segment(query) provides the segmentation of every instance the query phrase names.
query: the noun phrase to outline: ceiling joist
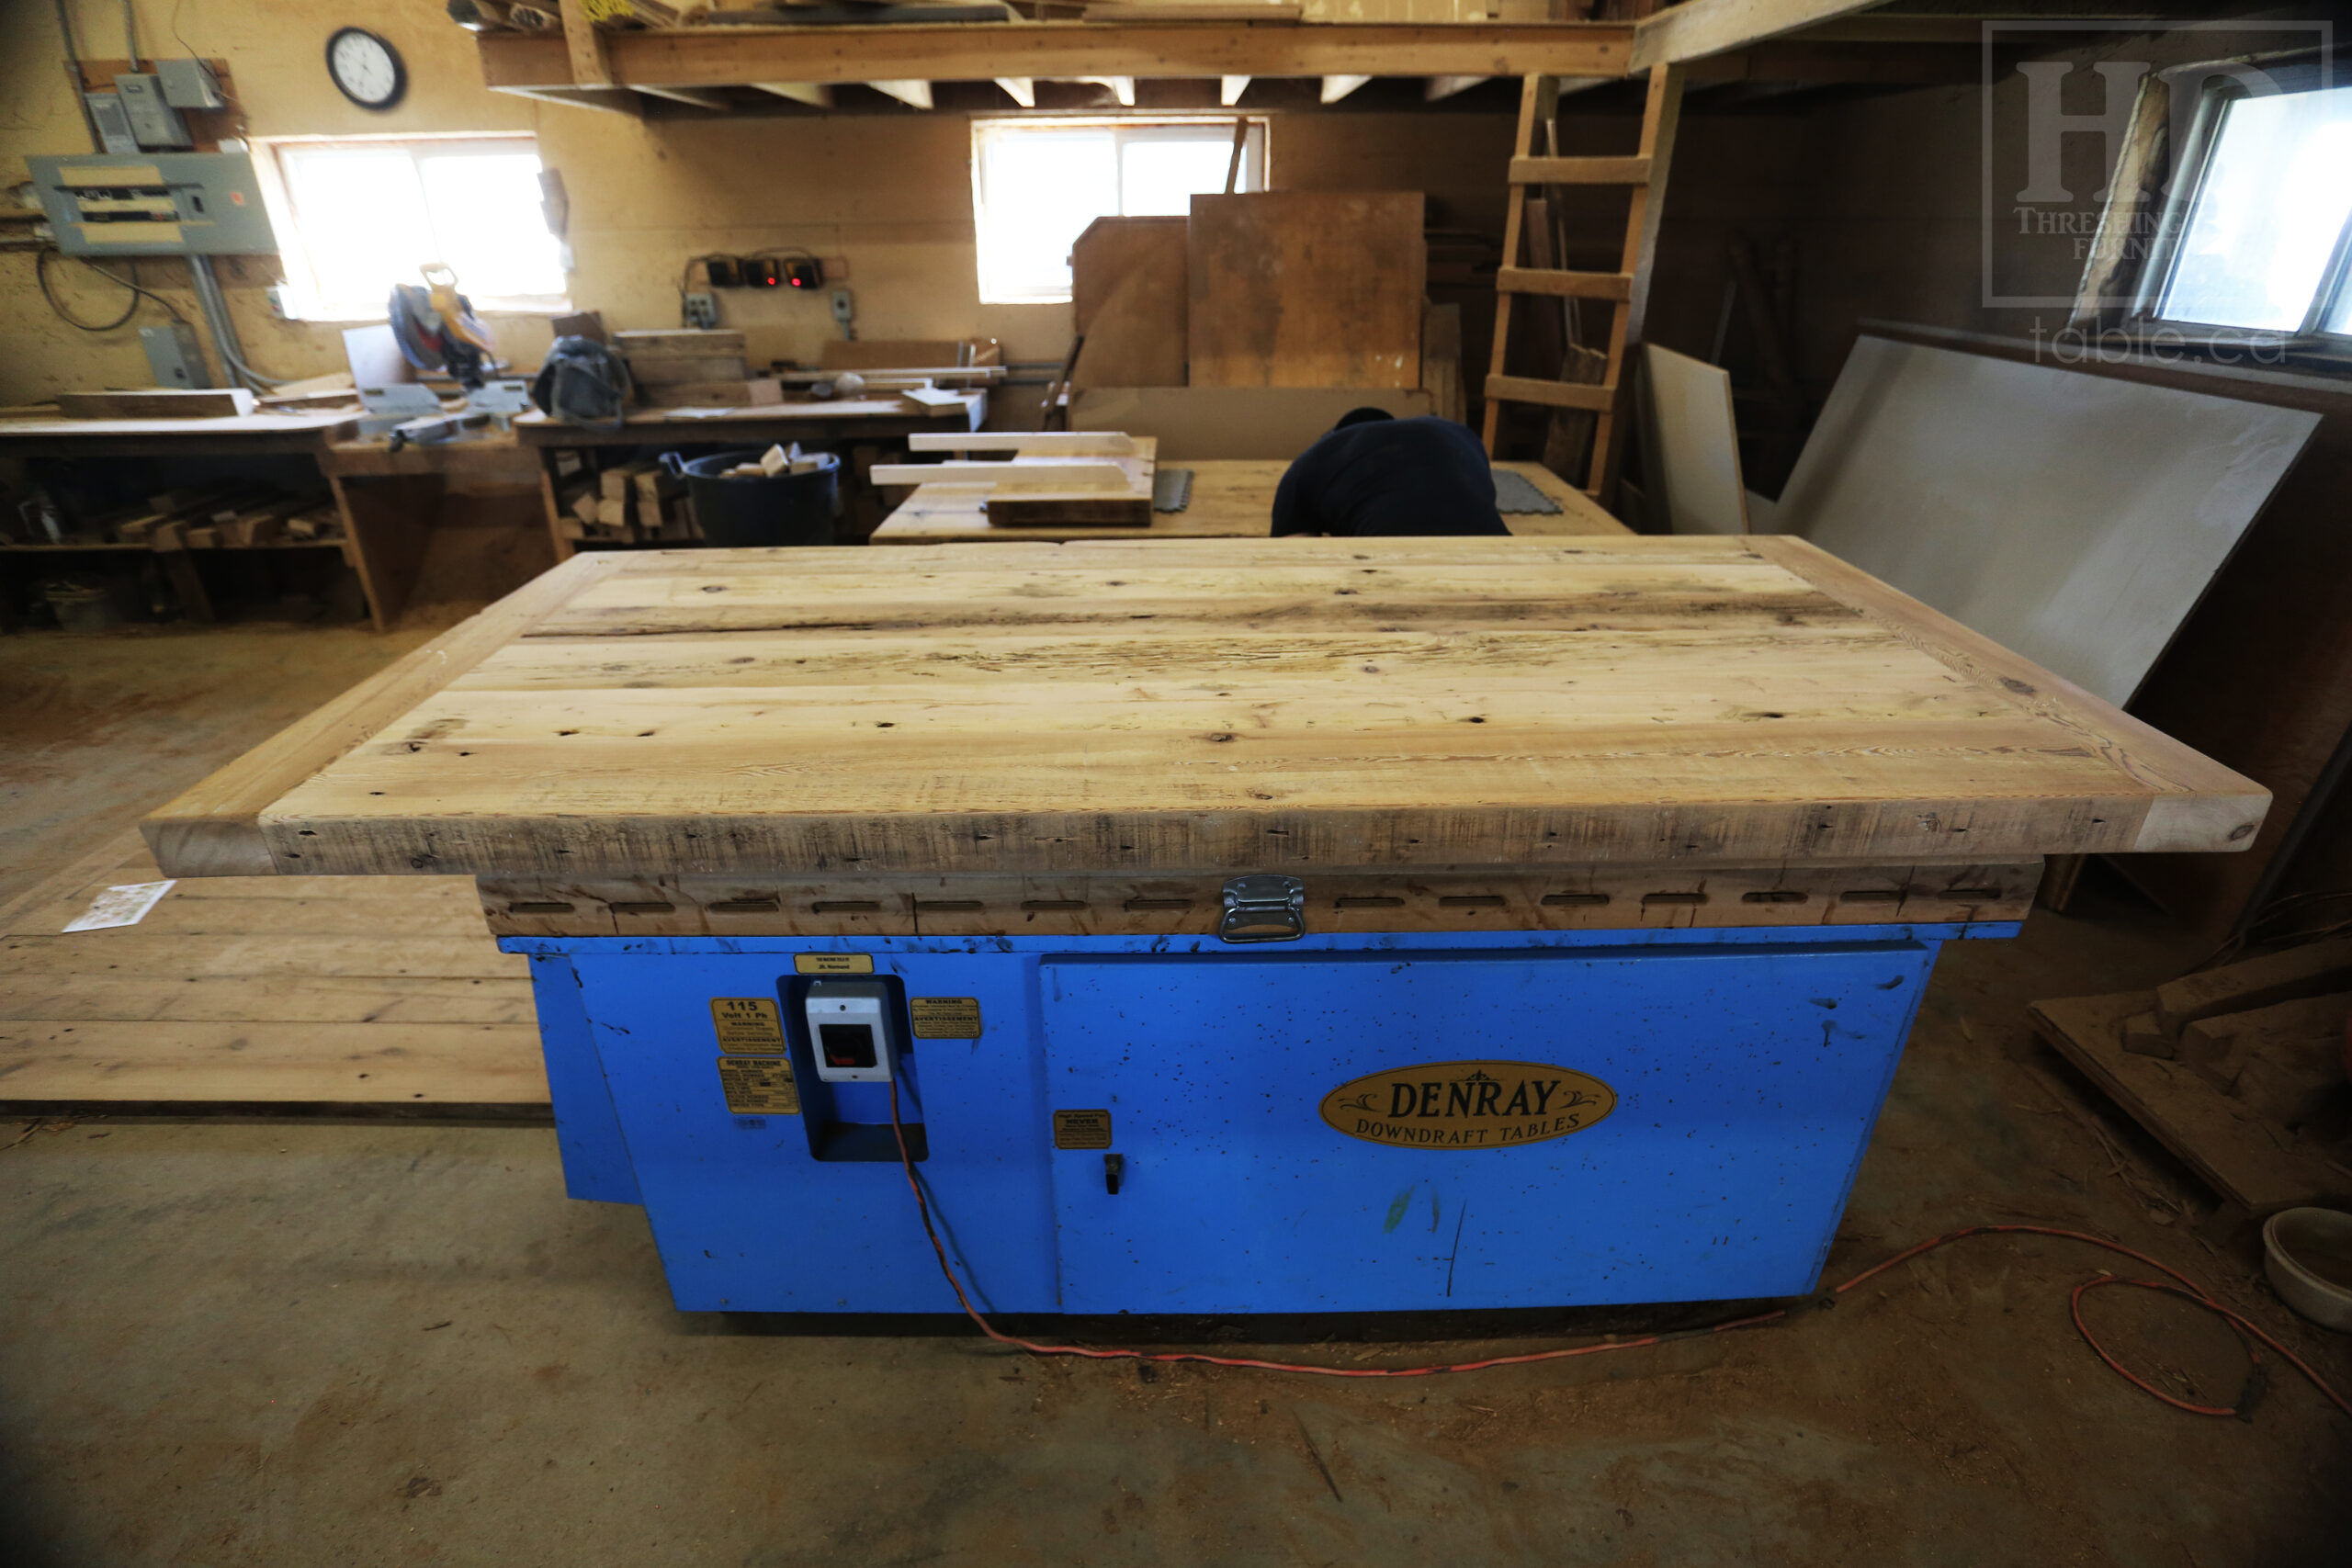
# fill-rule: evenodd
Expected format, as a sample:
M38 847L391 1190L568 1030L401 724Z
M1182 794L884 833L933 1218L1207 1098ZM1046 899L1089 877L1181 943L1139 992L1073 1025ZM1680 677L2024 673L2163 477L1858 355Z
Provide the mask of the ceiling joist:
M1147 23L989 24L754 28L735 27L636 32L578 29L564 33L485 32L476 38L487 86L506 91L568 89L590 85L683 89L739 86L760 83L832 84L877 81L1283 77L1551 75L1623 77L1630 62L1634 28L1618 23L1500 24L1376 24L1270 26ZM576 64L602 76L575 76Z

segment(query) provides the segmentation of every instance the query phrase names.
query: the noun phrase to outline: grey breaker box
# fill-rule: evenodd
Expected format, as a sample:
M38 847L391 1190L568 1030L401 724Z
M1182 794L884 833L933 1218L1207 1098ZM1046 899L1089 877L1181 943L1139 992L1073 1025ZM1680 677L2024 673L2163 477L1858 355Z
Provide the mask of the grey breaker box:
M63 254L83 256L272 254L277 249L249 154L143 152L136 154L38 155L28 158L31 177Z

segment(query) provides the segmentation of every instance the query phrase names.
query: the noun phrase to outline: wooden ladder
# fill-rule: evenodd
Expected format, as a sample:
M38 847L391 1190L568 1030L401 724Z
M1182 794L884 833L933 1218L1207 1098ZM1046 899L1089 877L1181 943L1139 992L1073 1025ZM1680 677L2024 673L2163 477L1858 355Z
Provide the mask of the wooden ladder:
M1485 383L1484 444L1490 457L1496 453L1502 404L1521 403L1590 412L1595 417L1592 448L1583 484L1587 493L1607 506L1615 489L1624 423L1623 370L1628 350L1640 340L1682 91L1683 73L1679 64L1651 69L1636 153L1632 156L1541 156L1536 139L1554 118L1560 92L1557 78L1531 76L1523 82L1517 136L1508 175L1510 188L1490 369ZM1521 265L1526 245L1526 208L1530 186L1629 186L1630 201L1621 267L1616 273L1581 272ZM1603 380L1592 384L1505 374L1514 299L1521 295L1606 301L1612 308Z

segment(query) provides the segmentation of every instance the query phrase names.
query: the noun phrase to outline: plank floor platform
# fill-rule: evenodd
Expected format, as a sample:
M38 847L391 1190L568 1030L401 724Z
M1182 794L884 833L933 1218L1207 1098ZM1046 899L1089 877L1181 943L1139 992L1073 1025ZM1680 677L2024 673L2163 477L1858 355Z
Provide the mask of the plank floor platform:
M161 880L162 874L136 832L130 830L0 912L0 1114L28 1115L215 1112L402 1115L535 1121L549 1114L525 958L498 953L469 883L429 878L233 877L181 881L137 926L66 934L62 931L107 886Z

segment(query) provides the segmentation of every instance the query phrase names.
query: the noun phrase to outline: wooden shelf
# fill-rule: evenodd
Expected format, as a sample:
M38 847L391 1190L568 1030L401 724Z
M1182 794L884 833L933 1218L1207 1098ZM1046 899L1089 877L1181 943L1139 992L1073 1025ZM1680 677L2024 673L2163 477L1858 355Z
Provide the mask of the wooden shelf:
M820 85L890 80L989 80L1001 77L1066 78L1102 75L1152 78L1369 76L1513 76L1533 73L1588 78L1624 76L1631 63L1634 28L1620 23L1467 24L1048 23L721 28L596 34L608 82L576 80L567 39L560 33L490 32L477 37L486 86L505 92L630 98L633 90L714 88L772 82Z

